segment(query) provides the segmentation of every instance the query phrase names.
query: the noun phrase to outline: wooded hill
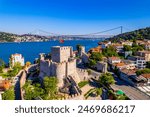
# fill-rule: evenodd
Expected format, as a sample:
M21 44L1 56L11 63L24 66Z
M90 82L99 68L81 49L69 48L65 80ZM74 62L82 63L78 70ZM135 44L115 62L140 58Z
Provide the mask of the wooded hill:
M150 27L146 27L148 28L145 28L133 31L121 34L118 35L111 38L109 38L109 40L116 41L125 40L129 40L144 39L149 39L150 41Z

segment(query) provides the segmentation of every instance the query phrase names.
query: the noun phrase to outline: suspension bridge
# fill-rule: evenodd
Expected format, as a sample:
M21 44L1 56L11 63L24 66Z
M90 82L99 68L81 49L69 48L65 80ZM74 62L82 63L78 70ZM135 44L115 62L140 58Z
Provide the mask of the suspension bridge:
M118 31L120 35L121 34L123 33L123 26L118 26L120 27L117 27L110 29L98 32L85 34L60 34L49 32L39 29L37 29L27 34L38 35L42 36L55 37L71 37L86 38L94 38L105 37L103 36L107 37L115 36L113 35L109 35L110 32L117 30L120 30ZM108 33L109 34L104 34L104 33Z

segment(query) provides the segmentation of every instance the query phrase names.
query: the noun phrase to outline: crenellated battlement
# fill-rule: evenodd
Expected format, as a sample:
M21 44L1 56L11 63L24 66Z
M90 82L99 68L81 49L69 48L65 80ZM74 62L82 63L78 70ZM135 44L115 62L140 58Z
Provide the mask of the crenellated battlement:
M55 62L60 63L66 61L67 62L69 58L71 58L73 55L73 51L72 47L68 46L65 47L55 46L51 48L51 56L52 54L51 58L52 56L52 61Z

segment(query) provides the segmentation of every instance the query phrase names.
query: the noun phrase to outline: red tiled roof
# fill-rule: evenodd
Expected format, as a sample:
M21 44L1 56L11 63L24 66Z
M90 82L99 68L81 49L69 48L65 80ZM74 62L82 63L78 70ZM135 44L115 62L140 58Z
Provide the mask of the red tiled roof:
M114 66L119 67L127 65L123 62L119 63L113 64Z
M109 57L109 59L114 60L120 60L120 58L118 57Z
M143 77L148 79L149 77L150 79L150 73L146 73L148 74L144 74L140 75L143 76Z
M129 69L131 70L127 69L121 69L121 73L122 72L129 75L135 75L137 70L135 69L133 70Z
M101 46L97 46L99 47L91 48L90 51L95 52L102 52L102 47Z

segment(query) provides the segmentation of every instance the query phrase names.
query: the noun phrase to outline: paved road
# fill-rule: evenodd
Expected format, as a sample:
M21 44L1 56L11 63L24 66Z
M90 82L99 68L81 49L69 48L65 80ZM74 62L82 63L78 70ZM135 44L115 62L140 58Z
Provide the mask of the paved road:
M113 85L111 86L115 89L118 89L119 91L119 89L123 91L130 99L135 100L150 100L150 96L147 95L136 88L132 86L126 82L116 77L118 76L114 75L114 73L110 72L108 72L115 76L116 83ZM91 77L96 77L96 80L101 74L102 73L93 70L91 69L90 68L91 72Z
M121 89L130 99L135 100L150 100L150 97L144 93L135 88L131 86L129 85L131 84L126 83L126 82L119 79L120 78L115 77L116 82L117 83L111 86L116 89Z

